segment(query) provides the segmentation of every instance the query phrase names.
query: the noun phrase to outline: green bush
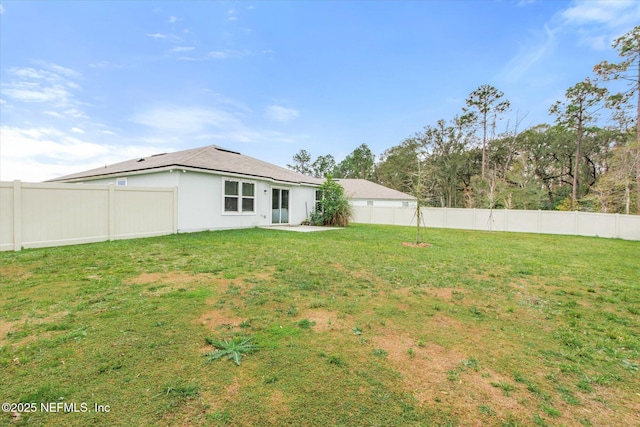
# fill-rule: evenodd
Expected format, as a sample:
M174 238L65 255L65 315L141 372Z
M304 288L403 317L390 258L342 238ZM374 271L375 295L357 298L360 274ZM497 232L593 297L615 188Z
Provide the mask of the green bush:
M345 196L343 187L337 182L332 180L329 176L319 189L323 196L319 203L319 209L312 214L310 221L312 225L337 226L344 227L348 226L353 214L351 207L346 196Z

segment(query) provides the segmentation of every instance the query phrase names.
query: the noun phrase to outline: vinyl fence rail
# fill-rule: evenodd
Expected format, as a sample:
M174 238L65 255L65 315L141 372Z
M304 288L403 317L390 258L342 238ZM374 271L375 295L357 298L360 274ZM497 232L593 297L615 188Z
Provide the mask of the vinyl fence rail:
M631 240L640 240L640 215L605 214L601 213L517 210L461 209L462 208L421 208L425 227L494 231L593 236ZM415 208L364 206L352 206L354 214L353 223L379 224L412 226L416 225Z
M172 234L177 232L177 188L125 187L110 185L63 184L55 183L24 183L20 181L0 182L0 250L13 250L18 251L24 248L34 248L67 245Z

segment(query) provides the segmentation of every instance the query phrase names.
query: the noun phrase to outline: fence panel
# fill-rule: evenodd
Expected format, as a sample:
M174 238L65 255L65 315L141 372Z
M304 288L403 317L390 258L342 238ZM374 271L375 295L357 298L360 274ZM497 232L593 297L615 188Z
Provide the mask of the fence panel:
M54 183L25 183L15 181L0 183L0 250L19 250L23 248L46 247L168 234L175 233L177 229L176 188L119 187L111 185L60 184Z
M173 229L174 216L167 214L174 209L174 193L161 189L124 187L119 191L115 191L115 222L114 239L122 239L172 233Z
M12 250L14 247L14 223L13 219L14 215L14 184L11 182L0 182L0 250Z
M640 215L629 215L577 212L547 211L471 209L451 208L436 208L428 207L422 209L424 223L427 227L536 233L593 236L634 240L640 240ZM415 208L364 206L352 206L354 214L353 223L381 224L410 226L416 224Z

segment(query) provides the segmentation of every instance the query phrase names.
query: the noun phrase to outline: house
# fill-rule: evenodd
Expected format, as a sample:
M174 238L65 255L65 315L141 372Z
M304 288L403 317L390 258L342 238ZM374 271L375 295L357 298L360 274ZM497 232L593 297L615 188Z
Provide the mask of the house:
M310 217L315 205L316 189L323 181L217 146L212 145L204 147L134 159L58 178L50 181L67 183L110 184L121 186L160 187L177 187L178 207L178 232L186 232L204 230L266 226L274 224L299 224Z
M417 204L417 199L410 195L375 183L364 179L334 179L345 189L345 194L349 200L352 206L368 206L391 207L415 207Z

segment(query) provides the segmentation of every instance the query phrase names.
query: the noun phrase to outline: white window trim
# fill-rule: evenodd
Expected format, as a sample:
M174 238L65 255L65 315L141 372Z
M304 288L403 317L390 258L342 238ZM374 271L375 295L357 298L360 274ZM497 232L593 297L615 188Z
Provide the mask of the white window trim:
M116 186L127 186L128 184L128 182L127 177L122 177L120 178L116 178ZM122 184L120 183L123 182Z
M222 215L230 216L253 215L257 215L257 199L258 201L257 192L257 182L238 178L222 178L222 184L221 209ZM225 210L225 197L234 197L225 195L225 182L239 182L237 199L238 201L238 211L229 211ZM243 198L253 198L253 211L242 211L242 202ZM247 197L242 195L242 186L245 184L252 184L254 188L253 197Z

